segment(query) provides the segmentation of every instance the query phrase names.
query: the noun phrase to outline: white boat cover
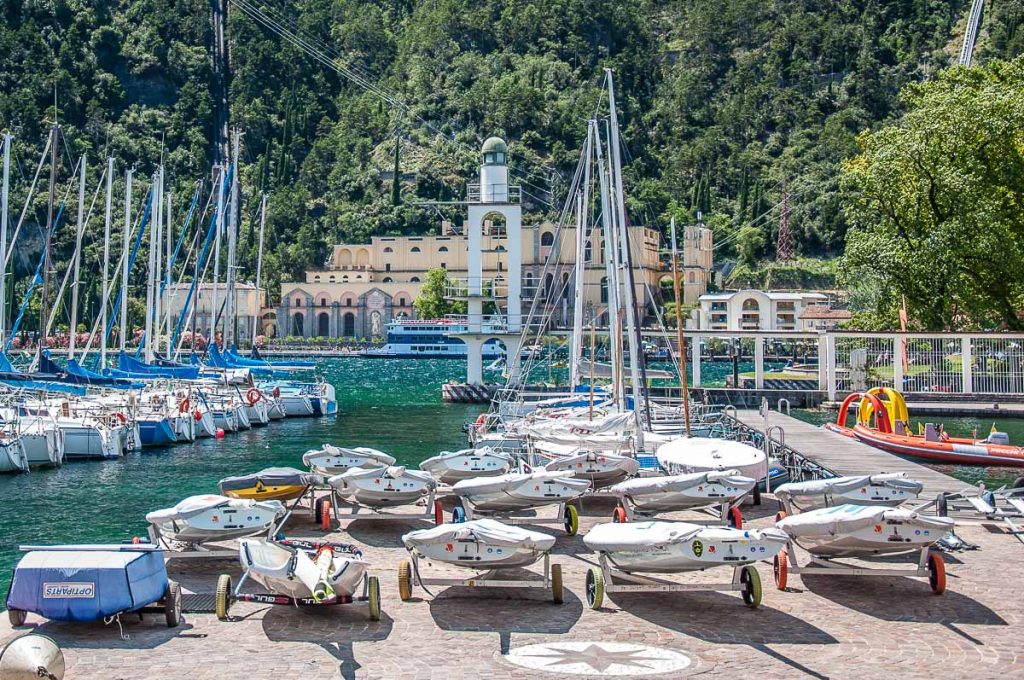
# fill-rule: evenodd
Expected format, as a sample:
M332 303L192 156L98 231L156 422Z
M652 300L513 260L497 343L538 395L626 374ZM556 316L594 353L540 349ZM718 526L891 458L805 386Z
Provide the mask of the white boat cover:
M868 485L881 486L903 490L913 495L919 494L923 489L923 483L907 478L906 473L885 473L873 475L850 476L786 483L774 490L776 495L782 497L817 496L847 493Z
M353 481L359 479L371 479L385 475L393 479L399 478L404 476L414 478L425 482L432 486L435 482L432 476L427 472L416 470L409 470L403 466L389 466L385 468L352 468L343 473L331 477L328 481L332 486L344 485L348 481Z
M907 509L845 504L788 516L778 522L776 526L795 540L800 538L829 537L852 533L864 528L891 520L905 522L913 522L918 525L932 527L937 531L943 532L953 529L954 522L951 518L926 516Z
M751 530L746 529L740 530L723 527L710 527L682 522L649 521L632 523L603 523L592 528L583 539L586 547L597 552L635 551L690 541L699 535L705 540L736 540L741 539L786 541L786 535L777 529Z
M405 534L401 539L408 550L429 544L448 543L462 540L473 539L490 546L506 546L547 552L554 546L556 539L550 535L505 524L492 519L484 518L461 523L446 524Z
M759 480L765 477L768 472L767 457L763 451L744 443L714 438L684 437L674 439L658 447L656 456L661 466L674 473L735 469L743 475Z
M466 449L455 451L443 451L439 454L425 460L420 463L420 468L425 471L434 468L437 464L449 459L465 456L477 456L481 457L488 456L504 459L510 463L514 460L511 455L494 449L489 446L482 446L475 449Z
M557 456L566 456L582 452L608 453L621 455L634 453L633 438L616 435L577 436L567 434L565 435L550 435L533 440L533 447L539 452Z
M636 428L636 416L632 411L623 413L612 413L592 420L587 417L571 417L533 420L523 428L524 432L532 436L546 438L550 435L568 434L589 435L607 433L617 433Z
M752 486L757 481L741 475L737 470L714 471L693 473L681 475L630 479L608 487L608 491L619 497L628 496L639 496L651 494L686 490L701 485L712 482L723 482L737 487Z
M551 471L542 470L531 473L512 473L491 477L484 477L469 479L458 482L452 487L456 494L460 496L471 496L490 493L500 492L509 487L527 480L542 481L552 481L574 477L575 473L571 471Z
M222 492L233 490L239 490L251 488L258 482L268 486L309 486L323 484L323 476L287 467L278 467L274 468L267 468L253 474L225 478L219 481L219 487Z
M307 451L302 458L304 464L311 465L310 461L319 455L326 454L334 456L341 456L346 455L356 457L366 458L377 462L383 466L392 465L397 461L394 457L378 450L367 447L339 447L329 444L324 444L321 449Z
M245 499L232 499L220 495L208 494L188 497L173 507L154 511L147 514L145 519L152 524L159 524L179 520L186 520L215 507L227 507L242 510L258 506L262 506L274 509L278 513L284 513L284 505L278 501L260 501Z

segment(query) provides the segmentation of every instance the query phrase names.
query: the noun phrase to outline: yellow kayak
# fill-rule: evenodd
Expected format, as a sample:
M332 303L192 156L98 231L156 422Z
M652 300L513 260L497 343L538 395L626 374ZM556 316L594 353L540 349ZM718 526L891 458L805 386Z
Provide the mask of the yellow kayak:
M259 500L278 500L283 501L296 499L302 495L312 486L323 484L323 476L291 468L267 468L256 473L222 479L219 484L221 494L233 498Z

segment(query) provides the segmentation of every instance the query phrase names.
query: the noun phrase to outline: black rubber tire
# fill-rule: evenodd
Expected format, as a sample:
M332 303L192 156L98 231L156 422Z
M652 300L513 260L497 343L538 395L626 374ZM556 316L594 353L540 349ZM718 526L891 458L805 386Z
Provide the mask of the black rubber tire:
M181 619L182 599L181 588L179 583L169 579L164 606L166 623L169 628L177 627L180 623Z
M1024 488L1024 476L1019 476L1012 481L1011 488L1015 489L1020 488Z
M592 610L596 610L600 609L603 603L604 595L604 590L603 575L600 569L591 566L587 572L585 588L588 605Z
M319 526L322 525L325 506L326 504L328 513L330 513L330 496L328 495L317 499L314 504L314 523Z
M452 523L464 523L466 520L466 514L465 509L461 506L456 506L452 512Z
M742 588L741 593L744 603L750 608L755 609L761 604L762 596L761 581L758 573L752 565L747 565L742 568L741 577Z
M945 493L940 492L936 498L936 512L937 516L944 517L948 516L948 504Z
M27 619L27 612L15 609L8 609L9 620L13 628L14 627L19 627L24 625Z
M754 506L761 506L761 490L759 484L755 484L753 488L752 496ZM769 473L770 476L770 470Z

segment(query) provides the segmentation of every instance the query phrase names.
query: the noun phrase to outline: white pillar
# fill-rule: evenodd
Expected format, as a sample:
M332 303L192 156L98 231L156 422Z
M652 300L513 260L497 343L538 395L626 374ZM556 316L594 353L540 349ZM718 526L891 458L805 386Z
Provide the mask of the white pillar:
M482 347L483 343L480 338L475 337L465 339L467 350L467 383L473 385L483 385L482 368Z
M818 337L817 345L818 363L818 389L823 391L827 390L827 336L822 332Z
M902 391L904 378L903 355L903 348L905 345L905 335L900 334L894 337L892 362L893 368L893 386L898 391Z
M831 335L825 335L826 346L825 350L827 370L827 381L828 399L835 402L837 391L836 361L835 348L835 336Z
M690 372L692 381L692 386L698 389L701 385L701 336L696 334L691 335L690 350L692 355ZM681 360L685 360L685 357L681 357Z
M764 338L758 335L755 339L754 352L755 374L755 389L761 390L764 389Z
M973 370L972 347L971 338L966 336L961 339L962 378L962 391L967 394L971 394L974 392L973 387Z
M512 224L512 220L506 217L507 250L508 270L507 305L507 323L509 332L519 332L521 328L522 305L521 300L522 254L522 230L520 224Z

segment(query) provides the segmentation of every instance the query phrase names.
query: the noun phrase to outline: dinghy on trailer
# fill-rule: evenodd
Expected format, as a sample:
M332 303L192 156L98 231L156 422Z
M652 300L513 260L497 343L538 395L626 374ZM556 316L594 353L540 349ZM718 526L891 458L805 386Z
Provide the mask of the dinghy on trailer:
M432 476L425 472L408 469L402 466L383 466L369 469L352 468L343 473L329 478L328 482L338 496L344 500L369 508L379 508L392 507L410 504L433 494L436 484Z
M768 461L764 452L752 446L739 442L713 438L681 437L663 444L657 448L656 456L660 465L671 475L720 470L735 470L742 476L760 480L768 474Z
M624 481L609 488L609 492L620 498L621 505L613 513L613 521L621 523L632 519L634 515L652 515L658 513L720 506L722 520L727 519L733 528L742 528L742 518L738 506L741 500L752 491L756 483L754 479L740 475L737 470L724 470L659 477L640 478Z
M594 488L601 488L615 484L638 474L640 467L635 458L631 456L599 451L592 451L560 457L545 465L545 470L560 472L573 472L577 478L590 480Z
M567 534L571 536L577 534L579 523L578 510L568 503L579 498L592 488L590 480L575 478L573 472L539 470L529 473L511 473L494 477L473 478L456 483L452 488L454 493L459 496L461 504L453 509L452 522L459 523L481 516L500 515L510 523L544 524L549 523L562 524ZM558 504L557 518L544 518L533 516L512 516L517 512Z
M172 507L151 512L146 515L146 520L151 526L151 536L155 542L178 542L195 544L240 538L268 532L285 513L285 506L278 500L259 501L250 499L241 499L212 494L188 497Z
M907 478L906 473L883 473L872 475L848 476L788 483L782 485L775 489L775 494L787 509L776 518L781 519L795 510L801 512L827 507L846 504L895 507L918 496L923 489L924 483Z
M218 484L221 494L232 498L261 500L278 500L283 501L297 499L304 495L310 488L324 483L323 476L286 467L272 467L251 474L224 478Z
M352 468L372 468L392 465L396 462L395 458L381 451L367 447L339 447L329 444L324 444L321 449L309 450L302 457L303 462L314 472L326 475L335 475L340 474Z
M507 453L487 447L454 451L445 451L420 463L420 469L432 475L441 484L453 484L466 479L494 476L507 473L514 463L513 457Z

